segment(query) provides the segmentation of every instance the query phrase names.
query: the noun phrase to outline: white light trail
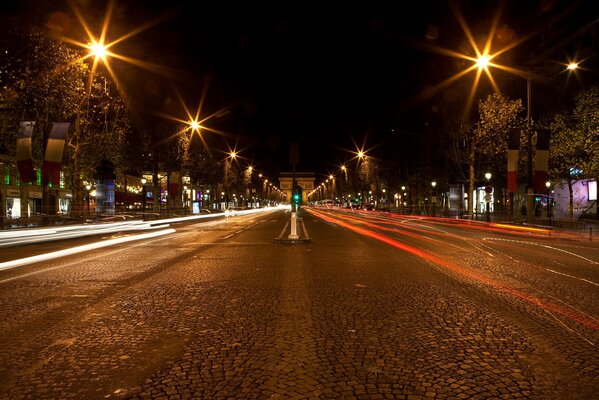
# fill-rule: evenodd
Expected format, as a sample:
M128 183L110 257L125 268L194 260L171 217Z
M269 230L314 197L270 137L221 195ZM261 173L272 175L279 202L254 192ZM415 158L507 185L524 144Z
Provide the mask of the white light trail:
M0 271L34 263L45 261L70 255L82 252L138 240L151 238L176 232L173 228L142 234L106 240L79 246L72 248L34 256L24 258L1 263L0 264Z

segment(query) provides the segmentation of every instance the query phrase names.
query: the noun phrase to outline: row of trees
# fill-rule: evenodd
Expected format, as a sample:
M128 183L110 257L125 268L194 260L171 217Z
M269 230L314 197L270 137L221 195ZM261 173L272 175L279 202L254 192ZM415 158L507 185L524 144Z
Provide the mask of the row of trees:
M142 171L150 171L156 176L161 172L185 171L195 183L215 185L224 179L224 170L197 135L191 135L184 125L153 117L149 123L147 116L134 112L122 89L100 71L92 72L83 52L39 32L14 32L4 32L0 57L0 162L11 175L18 176L15 160L17 134L20 121L36 121L33 138L33 154L34 168L41 170L45 147L53 122L71 122L63 157L63 169L67 183L73 193L73 210L82 209L84 194L82 181L94 179L96 168L102 160L108 160L119 172L141 176Z
M371 155L364 161L358 161L357 168L353 168L346 183L344 174L338 172L337 176L341 181L339 185L345 193L352 192L376 191L379 198L383 187L392 193L400 193L403 185L414 195L423 197L431 193L430 181L437 180L440 193L446 190L448 183L465 183L471 194L478 185L484 182L484 173L492 172L494 186L499 187L507 184L507 153L509 132L513 129L521 131L518 169L521 183L528 182L527 122L524 107L520 99L511 99L501 94L494 93L479 101L476 116L472 122L447 116L441 121L439 131L428 135L426 131L416 139L406 134L390 143L381 154ZM576 180L584 178L596 178L599 174L599 87L592 87L578 93L570 104L566 104L561 110L544 115L532 124L532 142L534 147L538 130L545 129L550 131L549 179L553 182L566 182L570 189L570 213L572 217L572 185ZM473 199L470 195L468 209L473 210ZM438 152L430 151L436 141ZM435 155L444 158L435 164ZM419 157L410 156L409 152L418 153Z

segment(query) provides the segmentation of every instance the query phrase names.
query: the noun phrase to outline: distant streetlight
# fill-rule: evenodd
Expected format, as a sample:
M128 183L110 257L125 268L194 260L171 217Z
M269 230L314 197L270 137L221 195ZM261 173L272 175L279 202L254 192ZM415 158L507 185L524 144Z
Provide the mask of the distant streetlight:
M91 186L90 184L86 184L86 188L87 192L86 199L87 211L88 215L90 211L90 192Z
M147 180L144 178L141 179L142 187L142 208L143 212L145 212L146 204L146 189L145 184L146 186Z
M551 208L552 204L552 200L550 197L550 192L551 182L549 181L548 180L545 184L545 185L547 189L547 212L549 220L549 225L552 226L552 212Z
M436 201L435 192L435 188L437 184L437 182L436 181L432 181L431 184L432 188L431 199L431 204L432 216L435 216L435 207Z
M578 63L574 62L572 62L568 64L566 68L571 71L576 70L578 67Z
M487 187L485 188L486 214L486 218L487 222L490 222L490 211L491 195L492 189L490 186L490 180L492 176L491 172L487 172L486 174L485 172L485 177L487 180Z

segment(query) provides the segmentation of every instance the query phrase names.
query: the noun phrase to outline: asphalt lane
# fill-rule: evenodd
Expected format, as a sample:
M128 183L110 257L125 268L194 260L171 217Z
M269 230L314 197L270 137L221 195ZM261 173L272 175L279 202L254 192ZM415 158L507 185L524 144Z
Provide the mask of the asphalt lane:
M185 398L310 398L419 399L489 398L590 399L599 391L599 369L597 317L597 247L590 243L476 229L421 220L394 220L383 214L350 215L345 227L333 222L348 216L333 212L325 220L307 212L301 213L313 243L294 246L275 243L288 214L282 212L233 218L218 224L199 223L180 226L174 235L87 252L0 273L0 338L0 396L11 399L100 398L168 399ZM383 237L369 236L353 228L370 230ZM411 229L400 229L394 224L411 225Z

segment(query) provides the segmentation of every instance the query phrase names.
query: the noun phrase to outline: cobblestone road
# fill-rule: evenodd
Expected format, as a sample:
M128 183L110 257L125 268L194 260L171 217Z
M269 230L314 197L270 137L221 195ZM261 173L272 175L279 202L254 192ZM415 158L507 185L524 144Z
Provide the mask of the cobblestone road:
M440 268L429 261L305 214L304 219L313 244L293 246L274 243L283 225L283 212L261 216L229 219L225 224L179 226L175 235L137 244L101 250L0 273L1 338L0 361L0 397L8 399L265 399L276 398L287 399L592 399L599 393L599 333L491 286ZM524 289L541 280L514 256L512 265L504 266L499 254L483 259L448 242L446 251L438 244L424 244L415 237L412 242L445 251L445 255L497 278ZM598 286L554 274L548 288L535 286L564 301L575 302L590 319L597 322ZM587 259L597 261L597 246L573 243ZM578 262L588 272L587 281L597 282L597 264ZM533 252L520 257L535 258ZM460 238L455 241L473 247Z

